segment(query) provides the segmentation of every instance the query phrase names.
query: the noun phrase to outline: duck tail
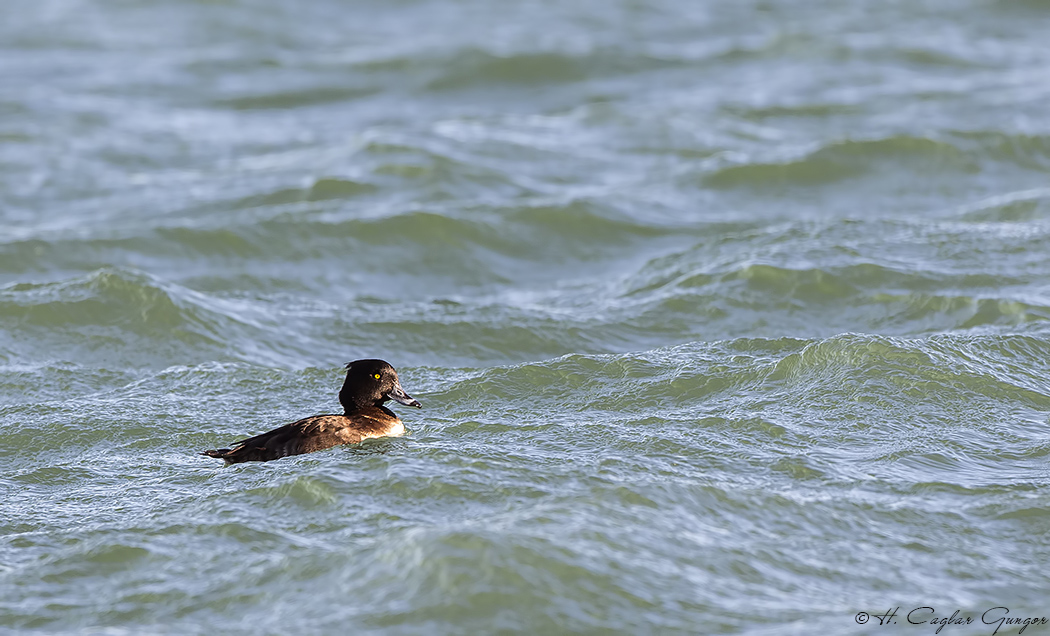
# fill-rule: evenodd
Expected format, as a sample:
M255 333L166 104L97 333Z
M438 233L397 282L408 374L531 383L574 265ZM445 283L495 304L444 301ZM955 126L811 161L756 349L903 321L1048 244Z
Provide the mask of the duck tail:
M216 449L214 450L206 450L200 453L200 455L224 460L224 465L229 465L236 462L235 460L231 460L231 455L233 451L230 449Z

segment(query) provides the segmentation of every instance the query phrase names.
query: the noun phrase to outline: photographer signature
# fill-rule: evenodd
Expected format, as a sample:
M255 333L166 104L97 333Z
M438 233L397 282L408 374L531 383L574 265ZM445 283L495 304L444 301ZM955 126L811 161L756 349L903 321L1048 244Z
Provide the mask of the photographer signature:
M1021 626L1017 634L1023 633L1029 626L1040 625L1046 625L1050 620L1046 617L1009 617L1010 609L1001 605L984 611L977 620L972 615L964 614L961 610L957 610L950 616L935 616L936 611L933 607L923 606L909 611L905 617L909 624L918 625L936 625L935 634L939 634L944 627L948 626L976 624L978 620L985 625L995 625L993 636L1004 626ZM883 614L871 614L862 611L855 615L855 621L859 624L867 624L871 618L878 620L880 625L896 624L900 608L896 607Z

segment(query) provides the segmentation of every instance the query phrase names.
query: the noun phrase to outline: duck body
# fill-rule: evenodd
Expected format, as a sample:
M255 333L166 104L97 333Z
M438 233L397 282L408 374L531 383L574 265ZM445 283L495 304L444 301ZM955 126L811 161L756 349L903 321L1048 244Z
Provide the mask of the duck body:
M366 439L404 435L405 426L397 415L383 405L388 399L419 408L421 404L404 391L393 367L381 360L360 360L347 364L347 376L339 396L344 408L344 414L327 414L308 417L261 434L234 443L230 448L203 451L202 455L222 459L228 464L255 461L268 461L284 457L317 451L340 445L358 443Z

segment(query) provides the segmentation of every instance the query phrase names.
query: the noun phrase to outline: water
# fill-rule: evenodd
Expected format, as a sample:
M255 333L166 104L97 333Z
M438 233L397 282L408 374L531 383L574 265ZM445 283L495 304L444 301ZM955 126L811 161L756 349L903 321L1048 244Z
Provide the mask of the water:
M1002 605L1015 617L1050 615L1048 480L1050 376L1050 72L1050 4L1040 0L601 2L119 2L11 1L0 36L0 632L93 634L302 633L536 633L929 634L933 625L907 625L906 612L925 606L977 620L941 633L988 634L981 613ZM308 415L336 410L342 363L362 356L389 359L424 410L400 409L410 434L273 462L227 468L195 454ZM894 627L858 619L900 607Z

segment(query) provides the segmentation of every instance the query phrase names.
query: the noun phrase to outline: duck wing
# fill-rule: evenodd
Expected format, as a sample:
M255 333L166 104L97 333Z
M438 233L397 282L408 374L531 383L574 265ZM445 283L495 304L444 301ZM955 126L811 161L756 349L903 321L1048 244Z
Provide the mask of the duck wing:
M303 419L237 442L229 449L204 450L203 455L222 459L228 464L252 461L268 461L294 455L317 451L339 445L360 441L361 437L352 427L353 421L344 415L320 415Z

